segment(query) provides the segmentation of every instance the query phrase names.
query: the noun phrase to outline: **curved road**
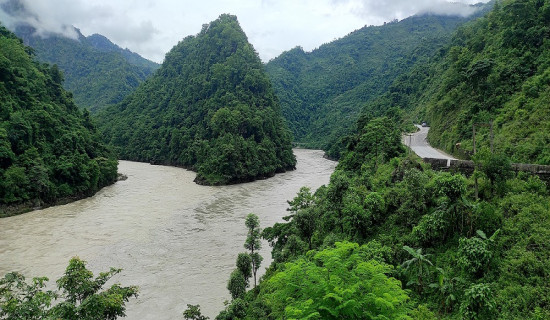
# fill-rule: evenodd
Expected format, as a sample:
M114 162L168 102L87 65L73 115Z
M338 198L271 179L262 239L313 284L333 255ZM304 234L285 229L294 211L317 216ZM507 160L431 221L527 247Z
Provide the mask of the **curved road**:
M416 125L420 130L410 135L403 135L402 140L403 144L411 148L419 157L424 158L433 158L440 159L455 160L455 158L447 154L442 151L435 148L431 147L427 141L427 135L430 127L423 127L419 125Z

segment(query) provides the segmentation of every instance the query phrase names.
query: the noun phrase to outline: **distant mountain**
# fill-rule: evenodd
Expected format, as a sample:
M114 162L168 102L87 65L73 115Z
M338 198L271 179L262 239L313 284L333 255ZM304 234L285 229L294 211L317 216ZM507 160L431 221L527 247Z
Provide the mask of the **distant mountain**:
M107 141L114 145L123 159L189 167L197 171L197 182L208 184L223 184L241 182L268 176L295 167L295 159L291 149L290 134L284 126L278 102L258 55L249 43L236 18L229 15L222 15L216 20L204 26L199 35L186 37L168 53L160 69L120 104L108 107L98 114L101 129Z
M69 92L61 88L62 76L58 68L34 61L31 54L32 50L24 45L14 34L0 25L0 216L15 213L22 209L55 203L58 199L88 196L117 179L117 161L101 140L100 136L90 118L89 112L80 110L74 103Z
M144 72L148 75L152 74L155 71L161 66L156 63L146 59L142 57L138 54L131 51L127 49L123 49L118 46L110 41L109 39L102 35L98 34L94 34L86 37L87 42L95 48L101 51L106 52L117 52L123 55L126 60L131 64L138 67L142 68Z
M52 34L46 38L36 35L33 27L27 26L18 26L14 32L22 38L25 44L33 48L38 60L52 64L57 64L64 74L65 78L64 88L73 93L75 102L81 107L96 111L106 106L120 102L125 96L134 91L137 86L151 75L160 65L143 58L129 50L120 48L104 37L96 34L85 38L79 30L75 29L78 35L78 40L71 39L61 35Z
M311 52L305 52L299 47L286 52L268 63L266 68L274 86L275 91L281 102L283 114L293 133L295 141L302 143L310 147L333 149L330 153L337 158L340 148L339 141L349 130L366 104L387 90L394 80L401 74L406 73L418 60L425 60L437 52L442 45L449 41L451 33L461 24L474 17L441 16L426 14L384 24L384 26L370 26L359 29L340 39L324 45Z

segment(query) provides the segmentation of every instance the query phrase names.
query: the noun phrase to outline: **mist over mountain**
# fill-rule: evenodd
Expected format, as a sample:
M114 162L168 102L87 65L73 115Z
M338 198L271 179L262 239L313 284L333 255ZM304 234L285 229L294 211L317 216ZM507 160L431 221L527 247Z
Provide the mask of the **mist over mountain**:
M14 32L22 38L25 44L35 49L35 53L38 60L52 64L57 64L64 74L65 79L64 87L73 93L76 104L81 107L86 108L94 112L108 105L120 102L125 96L134 91L137 86L152 74L159 67L156 63L149 61L130 51L117 46L104 37L97 35L84 37L78 29L74 29L78 37L76 40L56 34L44 38L36 34L36 30L29 26L19 26Z
M2 11L2 18L6 18L13 31L23 40L25 44L33 48L36 56L39 61L58 65L64 75L64 88L72 93L76 104L93 112L102 108L107 105L118 103L156 70L160 65L143 58L137 54L113 44L109 39L97 34L86 37L77 29L71 26L59 26L55 23L47 23L38 15L28 9L28 4L18 0L11 0L0 4Z
M0 20L6 27L12 31L21 26L27 26L32 28L35 35L44 38L53 35L58 35L76 40L79 38L78 33L72 25L66 23L56 15L44 14L47 12L55 12L60 15L65 10L60 10L51 3L40 1L8 0L0 0Z
M399 0L386 1L382 4L374 0L336 0L302 1L257 1L247 2L232 0L218 0L186 2L172 0L153 2L155 1L109 0L50 0L46 1L18 0L35 17L31 19L27 16L13 17L4 17L0 10L0 20L12 30L18 21L27 21L42 34L53 33L65 33L68 37L77 38L69 26L76 26L86 35L97 33L104 35L122 47L126 47L153 61L160 63L171 47L180 40L182 36L196 34L203 21L211 20L223 12L229 12L238 16L253 45L257 49L262 60L266 62L297 45L303 46L306 51L310 51L322 44L329 42L365 25L379 25L396 19L401 20L416 14L429 13L453 16L465 16L471 14L475 8L466 5L476 2L471 0L419 0L415 1ZM16 0L0 0L0 3L12 2Z

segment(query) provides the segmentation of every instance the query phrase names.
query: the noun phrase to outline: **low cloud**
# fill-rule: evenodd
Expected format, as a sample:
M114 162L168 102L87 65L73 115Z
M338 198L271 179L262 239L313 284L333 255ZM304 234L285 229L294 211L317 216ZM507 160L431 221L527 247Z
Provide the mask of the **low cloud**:
M128 2L114 3L98 1L57 0L0 0L0 22L13 31L19 25L29 25L34 27L36 36L47 37L53 34L75 39L79 37L74 27L80 28L85 35L96 33L103 34L122 47L139 48L147 42L152 42L155 35L160 32L154 26L152 20L143 17L135 19L128 13L135 3ZM141 7L145 2L140 2Z
M452 2L454 3L446 2L441 2L443 3L438 3L434 6L430 8L419 11L418 14L431 13L431 14L456 16L467 17L475 13L479 9L473 6L460 3Z
M366 25L379 25L396 19L400 20L415 14L431 13L442 15L453 15L466 16L476 11L467 4L473 4L476 0L442 0L267 0L252 1L232 0L211 0L191 1L169 0L0 0L0 22L12 30L19 24L24 23L32 25L42 37L52 34L59 34L75 39L77 35L72 26L79 28L84 35L96 33L102 34L121 47L125 47L157 62L162 62L166 52L186 36L195 34L200 31L202 25L217 18L221 13L229 13L237 15L244 30L263 60L267 61L284 51L299 45L308 51L349 33ZM478 0L485 3L489 0ZM12 10L4 9L11 6Z
M476 8L469 5L473 2L466 0L458 1L436 0L394 0L390 1L366 0L330 0L334 6L346 7L354 14L363 18L367 18L378 23L395 19L403 19L409 16L417 14L428 14L430 13L440 15L459 16L466 17L476 12Z
M78 34L72 25L61 23L66 20L62 17L64 10L59 10L60 7L67 8L74 7L73 1L60 1L54 5L45 3L47 1L15 0L0 0L0 18L2 23L12 30L21 25L28 25L33 26L37 35L44 37L54 34L62 35L69 38L78 39Z

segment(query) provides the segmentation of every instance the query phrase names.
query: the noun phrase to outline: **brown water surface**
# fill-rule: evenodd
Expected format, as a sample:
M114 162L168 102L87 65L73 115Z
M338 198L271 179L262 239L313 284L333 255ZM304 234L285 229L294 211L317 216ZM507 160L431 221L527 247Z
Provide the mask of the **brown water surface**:
M287 201L293 198L301 186L308 186L313 190L328 182L336 163L323 158L321 151L296 149L295 153L298 160L297 170L277 175L269 179L245 184L215 187L200 186L192 182L196 173L179 168L124 161L120 161L119 172L126 174L128 178L102 190L93 197L65 205L48 208L0 220L0 275L13 271L19 271L28 277L47 276L53 281L61 276L71 257L78 256L88 262L88 267L96 273L108 270L110 266L125 269L114 280L124 285L139 285L141 295L127 304L127 319L181 319L187 304L200 304L203 313L213 319L223 307L223 302L230 298L225 284L233 268L237 254L244 251L243 244L246 237L245 216L252 212L258 214L262 227L272 226L286 215ZM261 254L264 258L261 271L270 263L270 249L264 241Z

